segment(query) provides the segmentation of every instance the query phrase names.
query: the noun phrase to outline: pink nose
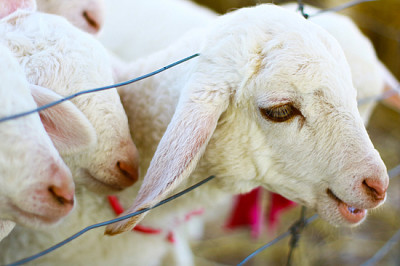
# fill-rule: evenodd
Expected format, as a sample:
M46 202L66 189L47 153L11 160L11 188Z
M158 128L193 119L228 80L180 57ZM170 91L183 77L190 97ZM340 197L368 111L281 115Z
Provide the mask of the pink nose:
M56 204L64 209L72 209L74 202L74 196L75 188L70 171L66 167L63 163L53 163L48 170L48 174L50 178L49 182L47 186L47 191L42 192L47 195L48 201Z
M71 189L70 186L60 186L51 185L48 189L49 192L51 197L58 203L62 205L69 205L73 206L74 202L74 189Z
M122 174L124 176L129 179L130 183L129 181L130 185L131 185L137 181L138 180L139 170L138 172L138 167L136 164L127 162L125 161L118 161L117 163L117 167Z
M371 178L368 178L364 180L363 184L368 194L376 201L380 201L384 199L385 199L386 193L388 186L388 182L384 182L383 180Z

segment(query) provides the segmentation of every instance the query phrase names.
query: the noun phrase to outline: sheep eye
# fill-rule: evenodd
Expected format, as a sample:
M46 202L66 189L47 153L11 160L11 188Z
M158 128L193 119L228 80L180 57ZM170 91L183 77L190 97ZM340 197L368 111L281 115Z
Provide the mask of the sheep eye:
M301 114L300 111L291 104L285 104L283 105L275 106L268 108L260 108L261 113L263 117L274 122L283 122L287 121L293 117Z

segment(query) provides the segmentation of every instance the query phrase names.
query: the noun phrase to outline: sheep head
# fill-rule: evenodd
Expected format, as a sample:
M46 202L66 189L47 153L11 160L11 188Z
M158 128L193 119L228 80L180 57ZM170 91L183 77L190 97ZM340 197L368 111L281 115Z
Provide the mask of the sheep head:
M0 28L1 41L11 50L23 68L29 82L38 85L51 89L58 94L66 96L85 90L113 84L112 71L107 52L92 36L77 29L61 17L37 12L17 12L2 21ZM118 191L132 185L138 178L138 154L130 134L126 115L117 92L115 89L80 96L72 101L84 114L96 130L97 140L93 145L78 153L71 151L64 151L61 155L73 174L76 183L87 186L96 191L108 193ZM71 125L75 122L70 120Z
M197 179L207 165L207 173L218 176L215 185L220 189L235 193L248 191L259 185L315 210L325 219L335 225L355 225L360 223L366 215L366 209L375 208L385 201L388 178L385 166L370 140L357 110L356 91L352 83L350 69L338 42L325 31L300 16L271 5L260 5L253 8L238 10L222 17L206 31L202 45L200 58L186 70L189 74L182 92L174 115L156 151L134 204L127 212L131 212L152 206L162 199L182 181L187 179L193 172ZM131 229L145 214L108 226L105 233L114 234Z
M74 185L70 171L62 160L54 145L61 151L66 149L83 150L92 144L96 139L95 131L85 116L70 102L65 102L54 107L50 110L44 110L39 115L35 113L24 117L0 123L0 136L2 140L0 144L0 176L1 182L0 191L0 222L4 226L0 226L0 235L6 230L12 229L12 223L1 220L13 221L30 227L34 227L53 224L65 217L72 209L74 205ZM21 67L6 47L0 45L0 56L2 60L0 66L0 74L2 82L0 88L1 109L0 116L2 117L33 109L42 104L61 99L61 97L50 90L36 86L30 86ZM75 120L75 126L69 128L68 121ZM65 119L67 115L69 120Z

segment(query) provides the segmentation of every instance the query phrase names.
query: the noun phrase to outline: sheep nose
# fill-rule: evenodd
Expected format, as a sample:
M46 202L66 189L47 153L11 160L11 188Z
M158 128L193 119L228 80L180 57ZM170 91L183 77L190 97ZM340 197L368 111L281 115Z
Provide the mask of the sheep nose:
M138 172L138 167L134 164L128 162L122 161L118 161L117 163L117 167L122 174L130 180L132 184L136 182L138 180L139 170Z
M96 12L86 10L82 12L82 15L93 32L93 33L97 33L100 30L101 26L96 15Z
M57 202L62 205L69 205L73 206L74 202L74 189L69 186L60 186L52 185L48 187L48 190L52 198L56 200L56 202Z
M368 178L363 181L364 188L365 187L367 192L374 200L379 201L384 200L386 195L386 193L388 186L388 182L384 182L384 180L376 179L372 178Z

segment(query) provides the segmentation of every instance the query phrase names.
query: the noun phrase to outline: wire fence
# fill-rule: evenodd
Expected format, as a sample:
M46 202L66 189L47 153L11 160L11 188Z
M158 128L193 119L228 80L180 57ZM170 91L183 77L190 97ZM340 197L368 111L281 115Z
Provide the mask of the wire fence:
M286 238L290 236L289 245L289 251L287 256L286 265L292 265L293 261L293 253L294 253L304 229L318 218L317 214L306 219L306 208L302 206L299 219L285 232L266 244L256 250L240 262L238 265L241 266L246 264L262 252ZM212 176L199 183L162 201L153 207L142 210L138 212L121 217L108 221L95 224L85 228L61 242L39 253L29 257L10 264L8 265L20 265L37 259L69 243L78 237L86 233L92 229L100 227L123 220L158 207L171 201L187 193L212 180L215 176ZM38 112L84 94L93 93L129 84L157 74L177 65L185 62L199 56L199 54L194 54L155 71L137 78L121 83L94 89L83 91L66 97L60 100L41 106L36 109L17 114L7 117L0 118L0 123L34 113ZM400 240L400 228L381 248L366 261L361 265L366 266L376 265ZM351 1L345 4L332 8L324 9L315 14L306 14L304 11L304 5L301 0L298 0L298 9L302 14L306 18L322 14L326 12L336 12L355 5L366 2L374 1L376 0L361 0ZM390 91L385 92L384 94L369 98L359 100L359 105L375 101L380 101L399 93L400 88L395 88ZM400 164L388 171L390 179L400 175Z

